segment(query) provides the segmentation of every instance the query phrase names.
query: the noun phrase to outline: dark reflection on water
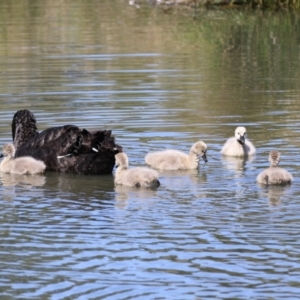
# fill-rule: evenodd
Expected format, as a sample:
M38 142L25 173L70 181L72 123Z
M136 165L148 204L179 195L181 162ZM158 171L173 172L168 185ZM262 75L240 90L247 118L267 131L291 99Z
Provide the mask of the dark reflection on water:
M139 10L122 1L39 1L5 1L0 4L1 30L0 54L2 58L0 78L0 143L11 142L11 119L16 110L28 108L36 114L39 129L71 123L87 128L110 128L128 155L132 167L145 165L144 158L147 152L172 148L187 153L194 142L201 139L208 145L208 163L200 162L199 170L160 173L161 186L156 190L114 187L113 176L81 176L69 174L48 173L38 176L0 174L0 225L0 299L192 299L297 298L299 294L299 194L299 73L297 15L233 11L200 11L190 18L188 13L180 17L173 11L169 13L145 5ZM275 149L282 153L281 165L294 175L295 181L288 187L261 187L255 181L256 175L268 166L268 152ZM238 125L246 126L249 138L257 148L257 156L245 159L222 157L219 150Z

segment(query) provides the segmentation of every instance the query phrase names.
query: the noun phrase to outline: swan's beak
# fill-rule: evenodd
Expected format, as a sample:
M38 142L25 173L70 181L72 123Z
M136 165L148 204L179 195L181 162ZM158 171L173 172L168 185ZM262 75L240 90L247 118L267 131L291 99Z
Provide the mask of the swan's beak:
M69 153L69 154L58 156L56 157L59 159L66 157L69 157L73 155L74 154Z
M4 157L3 153L0 153L0 158L3 158Z
M240 140L241 144L244 144L245 142L245 136L240 136L239 142Z
M202 156L203 159L206 164L208 161L206 155L206 154L205 152Z
M122 147L117 145L115 145L117 146L113 148L114 153L117 154L123 151Z

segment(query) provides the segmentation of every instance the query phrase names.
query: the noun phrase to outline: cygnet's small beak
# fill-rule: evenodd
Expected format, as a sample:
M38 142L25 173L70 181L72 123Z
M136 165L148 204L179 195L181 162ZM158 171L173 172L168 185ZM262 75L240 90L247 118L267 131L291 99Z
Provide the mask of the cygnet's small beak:
M244 144L245 142L245 136L240 136L239 142L240 140L241 144Z
M0 158L3 158L4 156L4 154L2 153L0 153Z
M206 155L206 154L205 152L202 156L203 159L206 164L208 161Z

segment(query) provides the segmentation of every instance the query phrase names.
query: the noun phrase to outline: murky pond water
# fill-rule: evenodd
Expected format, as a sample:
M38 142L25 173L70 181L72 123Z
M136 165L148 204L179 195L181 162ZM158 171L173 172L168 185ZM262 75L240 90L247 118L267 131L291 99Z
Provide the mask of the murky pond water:
M0 299L206 299L210 297L216 299L295 299L300 293L300 263L299 112L300 81L299 58L299 16L281 13L228 11L163 11L159 8L143 6L139 10L124 1L13 1L0 3L0 54L1 58L0 91L1 112L0 143L11 142L11 122L13 114L19 109L30 109L36 116L40 130L53 126L72 123L87 128L110 128L128 155L131 166L144 165L144 156L150 151L173 148L188 152L194 142L200 139L208 144L208 164L201 161L199 171L160 172L161 186L156 190L114 187L113 176L80 176L67 174L47 173L42 176L25 176L1 174L0 229ZM268 165L268 151L275 148L282 153L281 165L294 175L295 181L290 187L262 188L255 183L256 175ZM223 158L220 154L222 145L238 125L247 126L249 139L257 146L257 156L248 160Z

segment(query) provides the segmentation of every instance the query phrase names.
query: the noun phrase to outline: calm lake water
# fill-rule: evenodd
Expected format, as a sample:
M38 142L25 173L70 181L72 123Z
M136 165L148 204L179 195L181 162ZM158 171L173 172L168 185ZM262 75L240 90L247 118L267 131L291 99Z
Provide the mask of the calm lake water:
M180 172L160 172L161 186L156 190L114 187L113 176L82 176L66 174L47 173L42 176L22 176L1 174L0 229L0 299L8 299L257 299L296 299L300 293L300 153L299 120L300 100L300 17L293 13L229 10L179 9L166 10L145 4L139 9L122 0L26 1L11 0L0 3L0 97L1 109L0 136L1 144L11 142L11 119L18 109L30 109L36 116L40 131L53 125L74 124L89 129L95 128L112 129L117 141L128 155L131 166L144 166L144 156L150 151L173 148L188 152L192 144L200 139L208 144L208 163L200 162L199 170ZM263 188L255 183L256 175L268 166L268 154L274 148L282 153L281 165L293 174L295 180L290 187ZM247 126L249 138L257 148L257 155L249 160L223 158L220 154L221 147L239 125Z

